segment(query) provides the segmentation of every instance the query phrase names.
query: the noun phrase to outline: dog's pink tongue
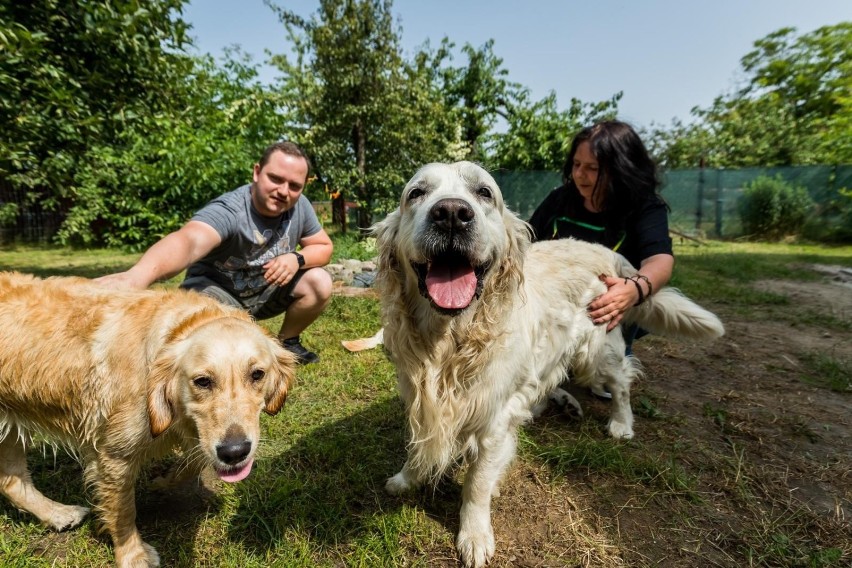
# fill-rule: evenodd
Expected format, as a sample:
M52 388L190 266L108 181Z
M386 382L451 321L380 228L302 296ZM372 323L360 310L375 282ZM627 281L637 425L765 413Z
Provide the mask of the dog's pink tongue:
M246 465L236 470L230 470L226 472L222 471L216 471L220 479L226 482L232 483L240 481L246 478L251 471L253 464L253 460L250 460Z
M477 280L472 267L437 266L433 265L426 277L426 287L431 298L438 306L448 309L459 309L467 307L473 299L476 290Z

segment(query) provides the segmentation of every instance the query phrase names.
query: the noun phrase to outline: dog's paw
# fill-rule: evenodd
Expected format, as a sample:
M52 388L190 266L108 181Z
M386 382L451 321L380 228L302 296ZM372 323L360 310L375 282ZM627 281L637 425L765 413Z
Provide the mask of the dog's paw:
M385 491L392 495L398 495L406 492L416 487L416 484L411 481L403 472L400 472L386 480Z
M116 564L118 568L156 568L160 566L160 558L155 548L143 541L141 541L141 548L133 548L132 552L126 552L122 554L116 553Z
M155 548L148 544L144 542L142 544L144 548L148 558L148 566L151 568L155 568L160 566L160 558L158 553Z
M548 407L548 399L543 399L533 406L531 410L532 419L536 419L540 417Z
M560 388L555 388L549 396L549 399L562 409L563 413L569 416L579 418L583 418L583 410L578 400L566 391Z
M457 536L456 547L464 566L468 568L480 568L486 565L491 559L495 552L495 541L490 525L484 530L472 531L461 530Z
M53 509L51 516L48 523L53 529L60 532L74 528L80 524L90 512L90 509L82 506L64 505L60 505Z
M612 437L616 439L628 440L633 438L634 433L631 425L613 420L609 424L608 428Z

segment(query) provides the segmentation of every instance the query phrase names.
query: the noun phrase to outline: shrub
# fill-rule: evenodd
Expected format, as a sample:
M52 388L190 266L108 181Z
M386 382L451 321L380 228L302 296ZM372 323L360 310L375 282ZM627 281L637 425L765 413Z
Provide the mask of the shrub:
M852 243L852 189L846 188L840 188L836 196L826 203L817 206L819 216L812 216L808 221L803 229L802 235L809 240L827 243Z
M774 177L760 176L745 186L743 195L738 204L744 232L752 237L775 239L790 235L796 235L800 233L814 205L805 188L800 186L794 186L786 182L779 176Z

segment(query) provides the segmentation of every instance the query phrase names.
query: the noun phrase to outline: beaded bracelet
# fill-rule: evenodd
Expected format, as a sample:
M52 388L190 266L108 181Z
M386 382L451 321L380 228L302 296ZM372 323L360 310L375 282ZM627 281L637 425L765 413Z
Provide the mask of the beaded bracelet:
M634 307L642 304L645 299L645 295L639 283L638 284L638 279L632 278L625 278L625 283L629 281L633 283L636 287L639 297L637 301L634 305Z
M641 279L646 283L648 287L648 291L647 296L649 297L653 294L653 290L651 282L647 276L638 273L630 278L635 281L639 280L637 279Z

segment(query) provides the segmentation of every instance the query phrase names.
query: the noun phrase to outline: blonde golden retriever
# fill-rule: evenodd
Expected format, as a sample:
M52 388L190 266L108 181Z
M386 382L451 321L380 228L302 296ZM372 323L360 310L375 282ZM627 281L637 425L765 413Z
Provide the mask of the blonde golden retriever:
M530 245L528 226L506 209L498 185L486 171L471 162L429 164L420 169L404 188L399 208L374 227L379 253L376 287L381 301L383 331L380 337L397 369L399 388L407 409L409 437L407 460L401 471L386 482L386 490L394 495L438 478L462 457L469 462L463 488L457 550L465 566L483 567L496 551L490 517L491 499L501 475L515 455L518 427L533 415L571 371L571 380L585 386L607 386L613 395L609 433L618 438L633 437L633 420L629 398L630 382L641 372L633 357L626 357L622 334L592 323L585 306L606 289L598 275L630 276L636 272L622 257L603 247L574 240L547 241ZM664 288L643 304L627 312L625 324L637 323L653 333L702 339L719 337L724 331L720 320L672 288Z
M135 525L134 485L143 462L181 446L185 452L182 475L196 475L210 465L225 482L239 481L250 473L260 437L259 413L277 414L284 404L296 365L291 354L241 310L227 307L197 293L178 291L112 291L82 278L38 278L17 273L0 273L0 491L18 508L30 512L51 528L62 530L79 525L89 510L84 507L58 503L41 494L33 485L26 465L25 448L36 434L74 452L80 458L103 528L111 534L118 567L158 567L160 558L154 548L143 541Z

